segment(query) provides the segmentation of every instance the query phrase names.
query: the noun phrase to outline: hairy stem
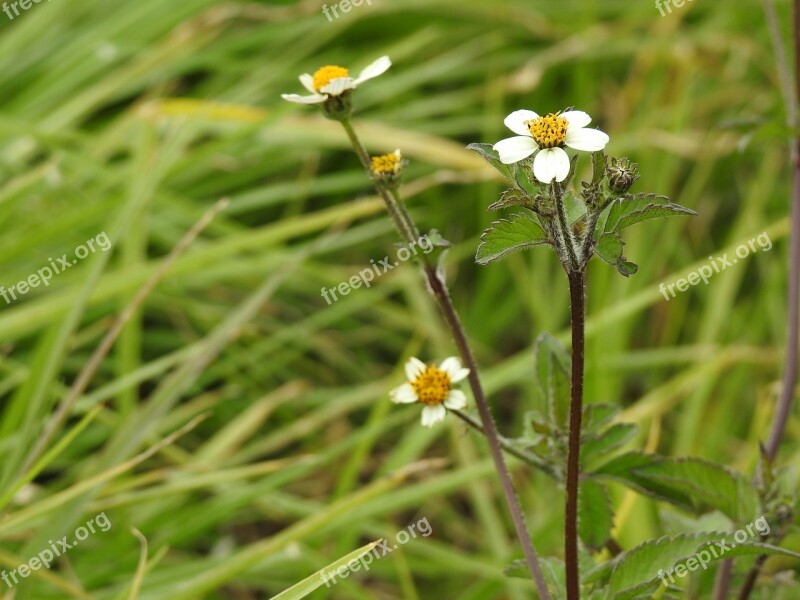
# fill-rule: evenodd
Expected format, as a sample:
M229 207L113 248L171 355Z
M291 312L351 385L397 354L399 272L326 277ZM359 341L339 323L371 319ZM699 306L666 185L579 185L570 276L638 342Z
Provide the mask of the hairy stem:
M432 293L450 329L460 356L466 368L470 370L468 379L478 410L482 425L514 526L528 566L537 588L541 600L552 600L545 582L538 556L529 534L520 502L513 485L504 457L499 435L491 414L478 374L478 366L448 290L428 257L423 255L423 267ZM409 244L417 239L414 234L417 229L408 212L398 206L398 202L384 183L373 176L373 182L377 191L383 200L400 234ZM370 157L357 135L349 120L342 120L342 124L364 168L370 173Z
M531 466L538 469L556 479L560 477L555 468L536 455L526 451L518 447L510 440L502 436L498 437L501 446L505 452L516 457ZM485 434L485 430L480 422L470 415L460 410L453 410L452 412L468 425L482 434Z
M585 297L586 275L585 270L568 272L571 308L572 352L572 375L566 484L565 521L565 552L567 600L580 600L580 580L578 550L578 500L580 465L581 431L583 404L584 351L585 341Z
M569 271L575 271L579 269L579 263L576 253L574 237L569 225L563 201L564 192L559 183L553 181L554 198L557 209L558 217L565 247L570 265Z

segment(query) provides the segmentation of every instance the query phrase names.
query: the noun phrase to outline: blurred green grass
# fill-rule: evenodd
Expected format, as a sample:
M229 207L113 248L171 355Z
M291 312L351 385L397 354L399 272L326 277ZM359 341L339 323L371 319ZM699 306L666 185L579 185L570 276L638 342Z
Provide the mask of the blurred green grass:
M395 237L340 129L311 110L281 102L280 93L301 91L296 75L330 63L358 69L385 53L395 61L391 71L358 91L356 123L372 153L400 147L411 162L405 179L409 206L419 224L440 230L457 245L448 256L448 276L504 433L518 434L531 393L531 340L542 331L564 334L568 319L565 281L552 257L541 251L480 269L471 261L480 231L498 216L485 211L503 186L463 146L505 138L502 117L517 107L549 112L576 105L613 138L609 151L638 161L643 176L636 189L660 192L699 212L699 218L645 225L628 237L626 254L641 270L627 281L599 263L590 272L586 399L621 403L643 427L636 445L675 455L696 454L751 471L771 415L785 332L787 151L780 133L784 117L769 39L757 0L720 5L699 0L663 19L651 2L606 1L374 0L329 24L317 3L86 1L42 3L10 22L0 13L0 284L8 287L103 230L112 235L114 255L94 256L14 304L0 306L3 486L12 484L46 420L111 323L186 230L221 196L232 201L134 316L75 411L70 427L101 402L105 408L5 512L13 527L0 526L0 565L10 568L105 509L114 527L69 553L54 574L62 589L36 575L17 588L16 598L123 597L136 572L140 543L128 530L133 525L148 538L150 559L139 598L268 598L374 538L390 535L424 515L435 533L314 598L526 598L533 588L526 582L509 583L502 570L517 554L484 443L455 423L429 431L419 428L417 410L389 405L386 391L400 380L399 366L409 353L431 360L453 353L447 334L415 270L406 265L329 307L319 294L390 252ZM517 482L539 550L548 555L561 553L561 493L541 474L518 471ZM657 288L761 232L769 230L774 246L666 303ZM136 468L40 512L27 510L134 456L201 413L208 416L198 427ZM616 492L618 537L625 547L669 530L671 523L652 502ZM404 480L382 479L406 465L435 456L450 462ZM791 422L783 462L797 463L797 419Z

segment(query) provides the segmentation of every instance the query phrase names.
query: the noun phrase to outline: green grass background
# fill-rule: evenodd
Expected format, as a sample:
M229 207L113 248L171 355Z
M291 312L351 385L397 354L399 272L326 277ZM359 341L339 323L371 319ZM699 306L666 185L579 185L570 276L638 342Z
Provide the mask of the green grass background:
M394 233L340 128L311 109L282 102L280 93L303 93L296 76L330 63L357 70L386 53L395 66L357 92L355 125L373 154L401 148L408 160L404 193L420 227L438 229L456 245L447 256L447 278L482 367L482 375L503 433L517 436L532 399L532 339L545 330L567 339L567 283L554 256L540 250L480 269L472 260L480 233L497 215L486 211L504 186L464 145L507 138L502 118L517 107L549 112L575 105L612 137L608 152L638 161L643 176L635 190L663 193L700 216L647 223L627 233L626 256L641 268L627 281L600 262L590 267L586 400L619 403L642 430L632 447L706 457L751 473L770 420L781 372L786 320L788 162L783 103L761 2L696 0L663 18L649 0L374 0L329 23L319 3L239 3L214 0L58 0L37 5L11 22L0 12L0 283L8 287L104 230L115 250L93 256L13 304L0 303L0 493L11 491L42 428L110 325L188 228L222 196L232 202L180 259L131 320L56 439L67 441L34 479L1 508L0 565L10 570L103 510L114 525L69 552L54 569L38 572L2 598L268 598L364 544L427 517L434 531L313 598L522 599L534 595L529 581L508 581L502 569L519 555L484 442L454 420L431 430L421 428L418 407L392 406L386 392L402 381L402 363L409 354L433 361L455 353L448 334L415 269L407 264L328 307L319 290L337 284L393 251ZM548 556L561 554L562 494L547 477L511 463L538 550ZM697 526L616 488L617 536L623 546ZM765 230L775 244L667 303L657 289ZM200 414L207 419L136 466L126 462ZM798 463L798 419L791 420L780 461ZM141 548L132 526L148 539L146 567L137 574ZM788 1L776 5L788 32ZM711 578L692 583L705 598ZM761 596L795 598L796 589ZM84 417L85 428L66 439Z

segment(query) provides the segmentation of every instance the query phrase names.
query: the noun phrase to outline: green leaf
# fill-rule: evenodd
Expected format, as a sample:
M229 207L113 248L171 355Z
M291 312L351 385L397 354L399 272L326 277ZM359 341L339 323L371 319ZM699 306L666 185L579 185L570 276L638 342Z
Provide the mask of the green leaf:
M499 210L513 206L532 207L534 203L534 200L523 192L515 188L511 188L502 192L500 199L492 204L487 208L490 210Z
M747 522L755 517L759 506L758 493L749 478L727 467L697 458L671 458L635 453L629 453L610 461L595 471L595 475L604 475L615 478L652 497L670 502L689 510L701 512L716 508L736 523Z
M570 225L573 225L585 216L587 211L586 205L583 201L570 191L566 190L563 195L563 199L567 220Z
M596 254L603 260L608 263L615 266L623 257L623 253L624 243L618 234L610 233L601 236L598 240L594 249Z
M534 344L536 383L536 392L540 401L539 409L549 415L554 430L564 430L567 424L570 401L570 359L564 347L554 338L546 333L541 333Z
M492 144L484 143L471 143L466 148L477 153L508 180L515 181L514 176L514 165L507 165L501 162L499 157L499 153L493 149Z
M380 540L366 545L352 552L321 569L312 575L294 585L290 588L272 598L271 600L299 600L306 597L325 583L327 577L335 576L337 570L351 562L356 562L370 554L373 549L379 544ZM361 568L363 563L358 563L358 568ZM370 563L374 557L370 555Z
M626 277L630 276L638 271L638 266L631 262L627 261L623 254L624 243L618 233L607 233L600 236L595 242L594 251L601 259L615 267L619 273Z
M617 423L608 428L605 432L586 435L584 434L581 451L581 461L587 463L585 468L590 468L591 464L588 461L596 460L600 457L604 456L617 449L634 437L638 431L638 425L630 423Z
M617 269L623 276L627 277L634 274L638 271L638 265L632 262L623 260L616 265Z
M592 153L593 178L590 185L593 187L599 187L605 175L607 166L607 160L604 151L600 150Z
M620 413L620 408L616 405L601 403L593 403L585 406L582 423L582 431L586 434L596 432L600 430L607 424L611 422L616 415Z
M751 541L736 543L730 534L719 532L699 532L651 540L620 554L614 559L586 573L582 579L583 583L601 584L608 581L606 600L630 600L649 597L665 581L671 585L690 572L695 572L716 561L746 555L782 555L800 558L799 554L772 545Z
M677 215L697 215L695 211L670 202L666 197L649 194L629 194L612 202L607 210L606 217L603 222L602 233L618 232L636 223L647 220Z
M532 164L531 160L524 160L514 164L514 180L519 188L529 195L534 196L545 192L548 186L536 179L533 173Z
M604 547L610 537L613 526L613 511L610 498L605 487L593 480L585 479L580 482L579 493L579 535L584 544L590 549L596 551Z
M531 216L524 214L516 214L511 216L509 220L501 220L493 223L489 229L485 230L481 237L481 243L478 248L476 258L478 264L485 265L502 258L511 253L539 245L551 243L549 238L538 222Z

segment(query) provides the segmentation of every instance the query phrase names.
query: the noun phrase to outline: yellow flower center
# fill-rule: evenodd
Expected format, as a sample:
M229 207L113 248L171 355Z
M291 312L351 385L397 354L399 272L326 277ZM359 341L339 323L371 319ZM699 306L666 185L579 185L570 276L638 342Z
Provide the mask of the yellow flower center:
M429 365L411 384L418 397L420 402L427 405L440 405L445 401L449 394L451 387L451 381L449 375L435 366Z
M332 66L328 65L321 68L316 71L313 76L313 86L316 91L319 92L333 80L339 78L345 78L349 76L349 72L347 69L337 66Z
M559 146L564 143L566 136L568 124L568 120L556 114L552 113L545 116L541 116L535 119L525 122L533 138L541 148L551 148Z
M377 156L371 158L371 169L374 174L379 175L397 175L400 169L402 159L399 153L394 152L388 154Z

